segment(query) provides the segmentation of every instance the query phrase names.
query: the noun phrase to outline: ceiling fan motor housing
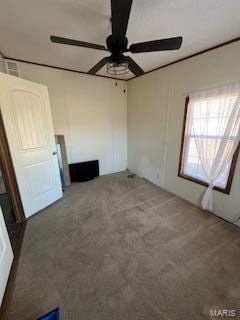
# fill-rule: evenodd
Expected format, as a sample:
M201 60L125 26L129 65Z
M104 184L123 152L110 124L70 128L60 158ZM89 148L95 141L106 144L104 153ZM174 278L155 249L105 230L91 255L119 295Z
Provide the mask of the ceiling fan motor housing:
M112 62L121 63L124 59L123 53L127 51L128 41L127 37L123 37L122 39L118 39L114 40L112 35L109 35L106 40L107 47L110 52L112 53L111 58L111 60Z

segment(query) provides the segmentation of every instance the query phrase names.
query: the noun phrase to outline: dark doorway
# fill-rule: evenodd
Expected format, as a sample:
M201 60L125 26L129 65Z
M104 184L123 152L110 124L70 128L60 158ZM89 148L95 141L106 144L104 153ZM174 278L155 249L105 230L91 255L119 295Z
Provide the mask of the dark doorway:
M16 220L10 195L9 194L6 184L3 171L0 162L0 204L3 214L6 225L11 243L13 251L16 249L20 234L22 226L21 223L17 223Z
M15 251L23 224L22 223L25 219L19 191L16 178L11 156L3 121L2 116L0 111L0 203L11 243L12 245L13 251Z

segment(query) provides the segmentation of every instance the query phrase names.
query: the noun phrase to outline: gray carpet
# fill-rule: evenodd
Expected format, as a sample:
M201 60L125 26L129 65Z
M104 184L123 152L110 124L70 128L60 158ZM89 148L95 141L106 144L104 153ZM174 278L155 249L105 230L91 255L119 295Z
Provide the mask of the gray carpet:
M63 199L29 220L26 230L16 283L11 313L14 320L33 320L55 307L60 306L63 320L187 320L210 319L209 312L210 308L221 308L234 309L240 312L240 234L239 229L203 211L141 178L128 179L125 172L101 177L89 182L74 185L65 191Z

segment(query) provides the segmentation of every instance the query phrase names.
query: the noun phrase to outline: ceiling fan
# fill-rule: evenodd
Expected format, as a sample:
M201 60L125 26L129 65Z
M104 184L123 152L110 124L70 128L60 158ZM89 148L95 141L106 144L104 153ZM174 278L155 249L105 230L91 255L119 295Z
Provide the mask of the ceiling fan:
M123 55L126 52L137 53L158 51L173 50L180 49L182 42L182 37L177 37L144 42L132 44L128 47L128 41L126 33L132 4L132 0L111 0L111 14L112 34L107 37L106 42L106 47L102 45L91 43L55 36L50 36L51 41L57 43L83 47L99 50L109 51L111 55L103 58L87 72L90 74L96 74L104 65L109 64L114 68L124 66L135 75L138 76L144 74L143 70L131 57Z

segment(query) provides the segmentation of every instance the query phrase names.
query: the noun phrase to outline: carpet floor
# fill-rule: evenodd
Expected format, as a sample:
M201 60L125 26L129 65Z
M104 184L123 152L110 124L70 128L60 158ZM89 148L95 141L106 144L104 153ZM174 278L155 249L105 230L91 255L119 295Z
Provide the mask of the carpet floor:
M211 319L210 309L232 309L237 311L240 318L240 233L238 228L214 216L199 209L185 201L139 177L130 180L126 172L99 177L92 181L73 185L66 190L63 199L30 219L27 224L17 276L11 310L11 320L34 320L59 305L63 320L187 320Z

